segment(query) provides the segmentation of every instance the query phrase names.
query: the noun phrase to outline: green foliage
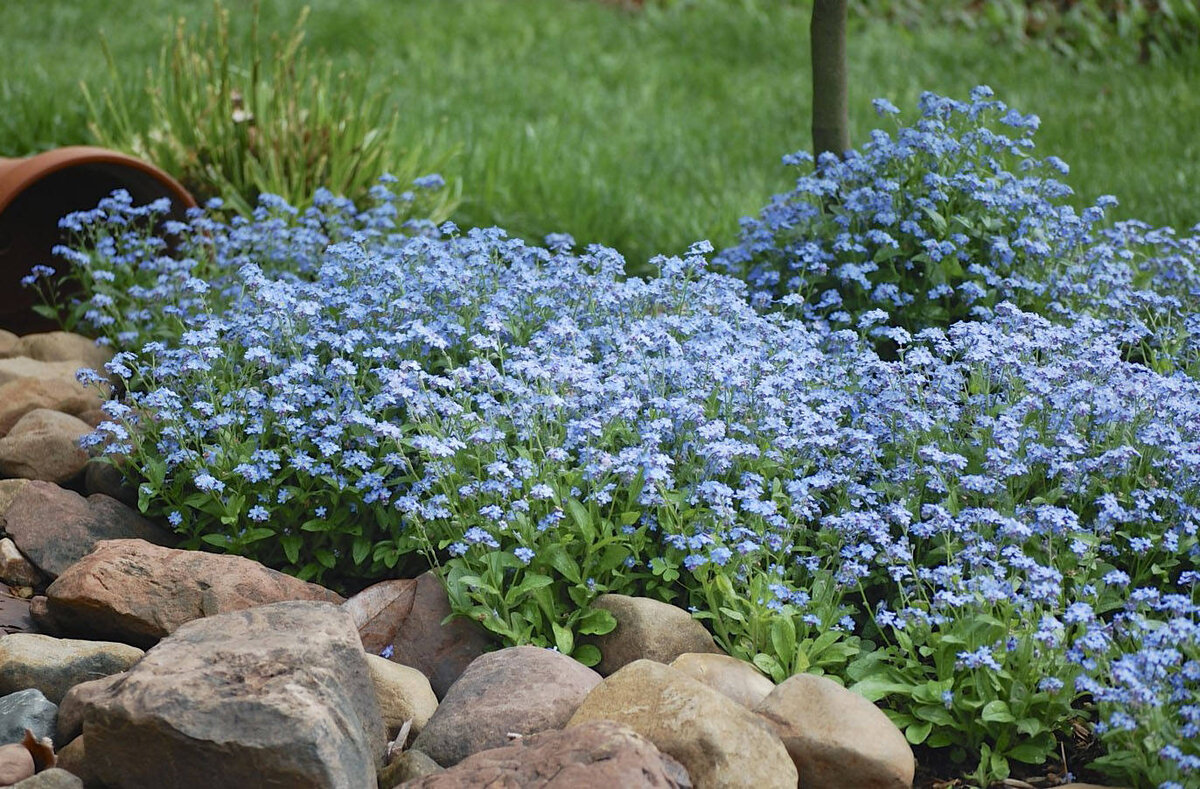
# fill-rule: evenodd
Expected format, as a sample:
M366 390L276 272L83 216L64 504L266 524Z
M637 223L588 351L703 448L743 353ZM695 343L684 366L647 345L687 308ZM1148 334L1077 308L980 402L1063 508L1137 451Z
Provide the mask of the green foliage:
M304 44L308 7L301 12L286 37L272 36L269 46L260 45L258 5L255 1L249 42L242 48L231 30L229 11L215 0L212 25L190 33L182 17L163 44L156 69L148 70L144 92L127 88L117 54L105 43L110 80L97 95L85 83L81 86L91 114L90 130L97 144L131 152L175 175L201 202L217 196L243 215L249 215L260 193L274 194L302 209L320 186L359 202L382 172L388 171L405 181L445 167L445 156L432 156L418 144L401 149L397 134L398 114L387 95L373 90L362 71L334 71L332 60L314 61ZM457 204L457 193L447 189L431 216L444 220Z

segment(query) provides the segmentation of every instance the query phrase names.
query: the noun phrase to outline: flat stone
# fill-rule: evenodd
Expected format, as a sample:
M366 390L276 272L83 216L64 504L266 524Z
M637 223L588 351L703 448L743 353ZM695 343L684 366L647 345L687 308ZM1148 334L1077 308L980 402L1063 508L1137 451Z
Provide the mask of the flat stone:
M122 538L136 538L164 545L176 544L178 539L176 535L141 516L130 508L102 494L94 494L86 499L74 492L44 481L31 481L21 488L5 512L6 529L23 554L40 570L52 579L79 561L101 541Z
M425 789L473 789L477 787L521 787L525 789L615 789L623 787L662 787L670 789L691 787L692 783L685 768L629 727L608 721L595 721L560 731L548 731L518 739L506 746L480 752L467 758L455 766L405 785Z
M0 475L60 483L68 482L81 474L88 460L88 453L79 446L79 439L92 432L92 428L74 416L49 409L39 408L24 414L0 441Z
M417 779L443 771L443 768L427 755L418 750L410 749L400 753L379 772L378 779L378 786L382 789L398 786Z
M0 637L0 693L9 693L26 688L37 688L53 703L58 704L74 685L125 671L143 656L143 650L121 643L59 638L41 634L23 633Z
M22 417L35 409L47 409L78 416L91 410L97 409L102 402L98 392L88 389L76 381L56 378L47 379L29 378L19 378L0 385L0 436L7 435Z
M268 568L246 557L166 548L140 540L107 540L97 543L93 551L63 572L48 588L45 619L34 613L35 621L60 634L119 641L147 648L192 620L287 600L317 600L340 604L343 599L334 592Z
M152 649L122 679L85 706L83 730L88 763L98 782L117 789L154 786L182 789L218 787L324 787L352 789L375 786L378 767L382 766L386 737L361 644L351 619L333 603L288 601L217 615L186 623Z
M50 332L29 334L22 337L20 341L21 354L35 360L47 362L78 362L97 371L101 376L105 376L104 364L112 358L113 352L109 347L99 345L92 339L71 332L56 331Z
M6 589L0 587L0 636L13 633L32 632L36 629L31 616L31 600L18 597L8 593Z
M474 660L451 687L428 723L413 744L446 768L477 752L509 744L509 733L525 735L563 727L588 694L601 680L599 675L571 658L552 650L531 646L519 646L488 653Z
M57 705L36 688L28 688L0 696L0 745L21 742L26 729L30 730L36 739L51 736L55 730L57 711Z
M410 722L409 736L414 737L422 731L438 707L438 701L426 676L418 670L395 663L379 656L368 653L366 655L382 717L387 728L389 742L395 739L406 722Z
M41 573L20 552L16 545L9 537L0 538L0 582L14 586L33 586L41 582Z
M821 789L845 786L846 776L853 776L855 786L864 789L910 789L915 771L915 758L905 737L874 703L826 678L810 674L797 674L780 684L755 708L755 712L771 723L782 740L797 768L802 786Z
M684 610L657 600L616 594L602 594L593 602L592 606L610 612L617 621L616 628L608 634L584 637L584 642L593 644L600 650L602 657L595 670L603 676L607 676L635 660L647 659L667 664L684 653L715 653L719 652L711 636L701 623Z
M724 654L706 653L686 653L676 658L670 665L722 693L751 710L774 690L775 684L747 662Z
M84 783L79 777L63 769L56 767L51 767L11 786L10 789L83 789Z
M650 660L636 660L611 675L592 690L569 722L567 728L598 720L608 720L627 725L684 765L696 788L729 787L796 789L798 780L797 770L782 742L762 719L735 701L678 670Z
M390 645L392 661L418 669L427 676L436 695L441 699L470 663L494 645L492 638L474 622L457 617L442 625L451 612L448 598L439 578L431 570L410 581L411 591L397 582L384 582L389 585L381 591L371 587L348 601L347 608L360 626L365 651L378 654Z
M82 734L84 713L93 701L109 693L117 683L124 681L125 671L97 679L79 683L70 688L59 704L54 737L54 743L60 747L70 742Z

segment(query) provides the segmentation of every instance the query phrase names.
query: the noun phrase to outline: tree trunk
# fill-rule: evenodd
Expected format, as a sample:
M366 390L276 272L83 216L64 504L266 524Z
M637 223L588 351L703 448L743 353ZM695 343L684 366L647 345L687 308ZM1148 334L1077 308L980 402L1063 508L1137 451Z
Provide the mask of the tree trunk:
M813 94L813 107L812 124L814 157L828 151L841 156L850 149L848 126L845 33L847 13L847 0L814 0L811 22L811 39Z

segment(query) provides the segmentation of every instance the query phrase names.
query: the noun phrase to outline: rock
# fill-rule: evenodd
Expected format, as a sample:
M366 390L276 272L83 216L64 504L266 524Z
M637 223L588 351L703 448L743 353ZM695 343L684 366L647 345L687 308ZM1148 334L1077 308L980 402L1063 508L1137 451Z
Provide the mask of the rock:
M73 380L57 379L19 378L0 385L0 436L7 434L22 417L35 409L47 409L77 416L98 408L102 401L98 393Z
M0 482L0 526L4 526L6 521L4 517L8 508L19 492L29 481L24 479L2 479Z
M106 421L111 421L111 418L102 410L98 408L89 409L77 414L78 418L88 424L93 428L97 428L102 423Z
M0 785L12 785L34 775L36 768L35 762L32 754L25 746L19 743L0 746Z
M600 676L571 658L551 650L532 646L518 646L487 653L473 661L448 691L433 716L414 742L414 746L426 753L441 765L450 767L475 752L506 745L509 741L508 733L527 735L564 726L586 696L601 680Z
M724 654L706 653L684 653L669 664L675 668L720 692L751 710L775 689L775 684L747 662Z
M48 588L45 618L34 613L35 622L63 635L100 638L149 647L184 624L197 619L287 600L342 602L342 598L332 591L273 570L245 557L166 548L140 540L107 540L97 543L93 551L62 573Z
M20 355L20 338L15 334L9 331L0 329L0 358L9 358Z
M389 789L419 778L441 772L443 768L427 755L418 750L411 749L402 752L380 771L378 777L378 785L380 789Z
M121 643L56 638L42 634L22 633L0 637L0 693L9 693L26 688L37 688L52 702L58 704L72 687L80 683L125 671L143 656L143 650Z
M456 618L443 625L441 621L451 614L448 598L439 579L431 570L408 582L384 582L390 585L381 591L372 586L347 602L347 609L362 629L364 650L378 654L388 646L392 647L391 661L418 669L428 677L435 693L440 700L469 663L493 646L493 641L483 629L468 620ZM411 594L400 584L410 584Z
M187 622L152 649L119 681L85 707L83 739L90 767L99 783L115 787L288 787L342 787L356 789L375 786L377 768L381 766L387 741L361 643L351 619L334 604L291 600Z
M56 767L51 767L13 785L10 789L83 789L84 785L82 780L77 776L63 769Z
M92 428L74 416L43 408L30 411L20 418L4 438L0 438L0 475L59 483L64 483L78 476L87 464L89 454L79 446L79 439L92 432Z
M16 545L9 537L0 538L0 582L14 586L33 586L39 583L41 579L41 575L35 567L21 554Z
M51 332L28 334L21 338L20 345L21 355L43 362L78 362L97 371L102 376L106 375L103 365L113 357L113 351L106 346L97 345L93 339L69 332L56 331Z
M76 361L63 361L49 362L35 360L22 356L0 359L0 385L22 378L32 378L45 380L54 379L70 382L77 382L75 372L84 366Z
M411 721L410 737L414 737L422 731L438 706L438 701L425 675L416 669L398 664L381 657L366 653L373 684L383 720L387 729L389 742L395 739L405 722Z
M38 739L52 735L55 729L58 706L36 688L27 688L0 696L0 745L20 743L27 728Z
M636 660L645 659L667 664L683 653L714 653L719 652L711 636L701 623L682 609L653 599L615 594L602 594L592 603L593 607L609 611L617 620L616 628L608 634L585 637L584 641L598 647L602 655L600 663L594 668L604 677Z
M57 766L80 778L86 787L95 787L98 782L93 772L86 752L86 748L83 737L81 735L56 752Z
M124 479L120 470L107 459L93 458L87 464L85 469L84 488L88 494L103 494L126 505L131 508L137 507L138 501L138 493L137 489L127 484Z
M99 541L123 538L137 538L159 544L172 545L179 541L174 534L142 517L138 513L107 496L96 494L86 498L48 482L32 481L21 488L4 514L7 531L23 554L37 567L52 579L83 558Z
M854 785L863 789L910 789L916 769L914 755L904 736L873 703L827 678L809 674L800 674L791 677L779 685L755 708L756 712L772 724L785 745L799 772L801 786L816 788L845 786L846 775L854 776Z
M0 588L0 636L13 633L32 632L35 628L30 612L32 601L11 595L4 588Z
M65 745L82 734L84 712L92 702L110 691L116 683L123 681L125 671L97 679L79 683L69 689L59 704L54 736L54 743L59 746Z
M1063 784L1059 785L1056 789L1127 789L1123 787L1117 787L1106 785L1102 785L1087 783L1071 782L1073 783Z
M628 664L601 682L587 697L568 723L568 728L596 720L610 720L627 725L683 764L696 787L778 787L797 788L797 771L782 742L758 716L726 696L678 670L650 660L638 660Z
M512 744L474 754L453 767L405 785L414 789L472 789L476 787L518 787L533 789L614 789L620 787L692 787L692 782L681 764L658 750L651 742L628 727L609 721L594 721L563 731L548 731L516 740Z

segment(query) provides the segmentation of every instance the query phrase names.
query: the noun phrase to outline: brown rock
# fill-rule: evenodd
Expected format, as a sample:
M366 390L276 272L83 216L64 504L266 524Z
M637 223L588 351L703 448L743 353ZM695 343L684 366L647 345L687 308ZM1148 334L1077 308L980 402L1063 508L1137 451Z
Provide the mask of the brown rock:
M845 786L846 775L852 775L856 786L865 789L910 789L916 769L914 755L905 737L873 703L827 678L809 674L798 674L778 685L754 710L773 725L797 768L802 786L821 789Z
M103 422L112 420L103 410L96 408L92 408L81 412L76 416L95 429Z
M796 768L783 745L761 718L731 699L678 670L650 660L636 660L609 676L589 694L568 724L568 728L600 719L625 724L683 764L697 788L731 787L796 789L798 778Z
M0 358L9 358L20 355L20 340L19 336L9 331L0 329Z
M93 339L69 332L56 331L24 335L20 341L21 354L35 360L46 362L78 362L97 371L100 375L105 375L104 364L112 358L113 354L112 350L106 346L97 345Z
M683 653L714 653L719 652L711 636L701 623L682 609L653 599L615 594L603 594L593 602L593 606L610 612L617 620L617 627L606 635L585 637L585 641L599 647L602 657L595 670L605 677L637 659L648 659L667 664Z
M97 679L79 683L71 687L63 697L58 706L54 740L55 744L61 746L70 742L82 734L84 712L95 700L104 696L110 692L116 683L122 681L125 676L125 671Z
M14 586L33 586L40 582L42 576L35 567L21 554L16 545L9 537L0 538L0 582Z
M342 598L329 590L270 569L248 558L167 548L136 540L101 540L90 554L64 571L47 590L47 618L50 629L71 636L105 638L147 648L189 621L285 600L315 600L341 603Z
M507 744L509 733L527 735L564 726L586 696L601 680L600 676L571 658L551 650L532 646L504 648L484 655L472 662L449 690L414 744L441 765L450 767L473 753Z
M374 786L387 743L361 643L348 615L330 603L289 601L223 614L186 623L152 649L120 681L86 705L83 728L88 759L99 782L118 789L149 786L181 789L218 787L343 787L350 789Z
M407 783L405 787L428 789L469 789L475 787L519 787L533 789L615 789L619 787L692 787L691 779L681 764L658 750L651 742L630 728L610 721L595 721L563 731L548 731L516 740L511 744L474 754L450 769Z
M391 760L380 772L378 778L378 786L382 789L388 789L425 776L441 772L443 768L422 751L410 749L402 752Z
M406 722L410 723L409 736L414 737L422 731L437 708L438 701L425 675L416 669L398 664L373 654L366 653L373 685L384 722L387 728L389 742L395 739Z
M0 526L5 526L6 522L5 517L6 511L19 492L29 481L24 479L4 479L0 481Z
M33 776L13 785L10 789L83 789L84 785L81 779L72 773L58 767L51 767L38 772Z
M85 787L93 787L98 785L97 781L86 752L86 746L81 735L56 752L58 767L80 778Z
M74 416L39 407L24 414L0 441L0 475L60 483L66 482L78 476L83 470L88 460L88 453L79 447L79 439L91 432L91 427Z
M387 645L393 648L390 660L418 669L428 677L434 691L440 700L467 666L494 644L490 636L473 622L458 617L443 625L442 621L451 614L449 602L440 580L431 570L408 582L385 582L389 586L380 590L371 587L355 597L363 599L350 604L349 609L358 624L362 622L364 650L379 654ZM403 585L411 584L411 595Z
M9 594L6 589L0 588L0 636L13 633L32 632L36 629L30 614L31 601Z
M56 378L47 379L19 378L0 385L0 436L6 435L23 416L36 409L48 409L77 416L98 408L102 401L98 393L75 381Z
M671 662L671 666L700 681L751 710L775 689L775 684L747 662L724 654L706 653L685 653Z
M126 483L120 469L107 459L93 458L88 463L85 469L84 488L89 495L99 493L110 497L132 508L138 507L138 490Z
M36 767L32 754L25 746L19 743L0 745L0 786L6 786L16 783L34 775Z
M147 520L131 509L104 495L95 494L85 499L76 493L47 482L32 481L21 488L4 514L8 533L26 557L45 574L54 578L84 557L99 541L123 538L138 538L159 544L176 544L177 537L165 529Z
M0 359L0 385L22 378L51 379L57 379L76 383L76 371L83 366L78 361L66 361L48 362L35 360L22 356Z
M41 634L21 633L6 636L0 639L0 694L12 693L29 688L36 688L51 702L58 704L72 687L88 680L125 671L142 657L144 651L126 644L72 639L61 639Z

